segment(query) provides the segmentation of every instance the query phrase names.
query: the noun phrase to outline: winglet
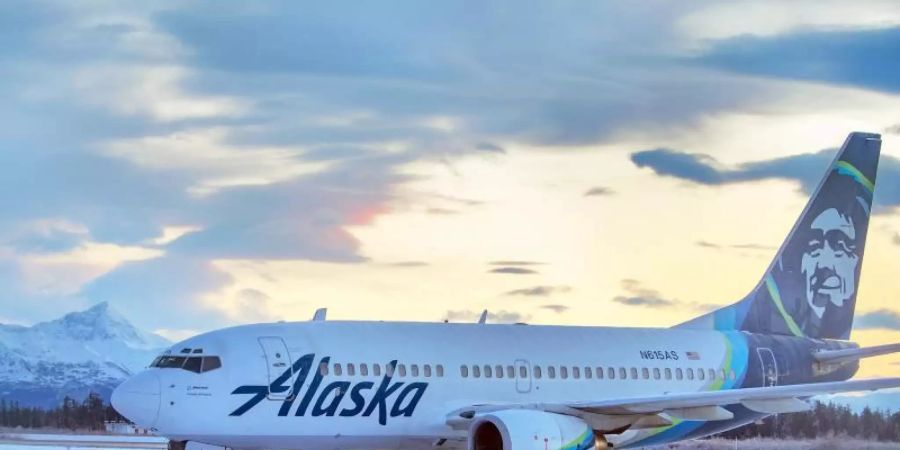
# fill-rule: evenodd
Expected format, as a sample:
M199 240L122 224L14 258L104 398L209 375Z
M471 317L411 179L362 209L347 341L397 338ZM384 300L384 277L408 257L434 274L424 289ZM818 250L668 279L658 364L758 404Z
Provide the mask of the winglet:
M486 308L482 313L478 321L478 324L485 324L487 319L488 314L488 310Z
M324 321L326 320L327 312L327 308L320 308L315 311L312 321Z

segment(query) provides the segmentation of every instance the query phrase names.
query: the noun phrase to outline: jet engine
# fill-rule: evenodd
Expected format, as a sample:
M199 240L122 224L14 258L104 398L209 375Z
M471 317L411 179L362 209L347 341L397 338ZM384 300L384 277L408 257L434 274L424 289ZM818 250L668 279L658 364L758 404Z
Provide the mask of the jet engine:
M608 447L602 435L596 435L591 427L578 418L564 415L539 411L519 409L521 410L503 410L475 417L470 427L468 437L468 450L554 450L558 449L573 450L604 449Z

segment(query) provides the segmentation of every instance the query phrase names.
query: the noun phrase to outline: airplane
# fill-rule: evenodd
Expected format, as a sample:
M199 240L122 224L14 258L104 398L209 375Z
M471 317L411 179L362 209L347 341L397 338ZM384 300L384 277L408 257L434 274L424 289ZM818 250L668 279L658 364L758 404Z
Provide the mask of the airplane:
M784 243L754 289L742 300L670 328L645 328L487 324L483 315L479 323L430 323L327 320L324 308L309 322L253 324L212 331L179 342L113 391L111 401L116 410L138 425L170 439L172 450L261 449L314 450L363 449L573 450L643 447L705 437L747 424L771 415L809 410L812 396L900 387L900 378L853 379L862 358L900 352L900 344L861 348L850 337L881 143L879 134L854 132L846 139Z

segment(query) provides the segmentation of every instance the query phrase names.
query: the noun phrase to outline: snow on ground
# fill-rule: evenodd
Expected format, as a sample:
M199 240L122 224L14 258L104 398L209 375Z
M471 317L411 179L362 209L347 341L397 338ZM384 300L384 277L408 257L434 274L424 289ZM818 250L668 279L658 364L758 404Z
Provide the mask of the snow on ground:
M0 433L0 450L130 450L164 450L167 445L167 439L156 436L87 434L88 435L31 433Z
M792 440L754 439L739 441L720 439L689 441L665 446L649 447L645 450L769 450L842 450L846 449L861 450L900 450L900 443L866 441L847 438L838 438L826 439L822 438L813 440Z
M167 439L162 437L150 435L111 435L89 434L84 435L64 434L13 433L0 433L0 440L27 441L56 441L79 442L117 442L140 443L168 443Z

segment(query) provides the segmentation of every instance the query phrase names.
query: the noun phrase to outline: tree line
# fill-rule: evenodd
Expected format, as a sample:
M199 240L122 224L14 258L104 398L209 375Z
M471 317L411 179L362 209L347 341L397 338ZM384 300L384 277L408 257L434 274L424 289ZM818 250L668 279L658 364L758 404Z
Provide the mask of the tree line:
M730 439L745 439L757 437L787 439L803 439L839 437L844 436L858 439L900 442L900 412L873 410L867 407L858 413L851 410L850 407L817 401L811 411L770 416L760 421L718 435Z
M14 428L18 427L27 428L51 428L77 430L100 431L104 430L104 421L121 421L125 420L111 405L107 405L98 393L90 393L81 403L67 395L59 406L52 409L46 409L20 406L19 402L0 399L0 427Z

